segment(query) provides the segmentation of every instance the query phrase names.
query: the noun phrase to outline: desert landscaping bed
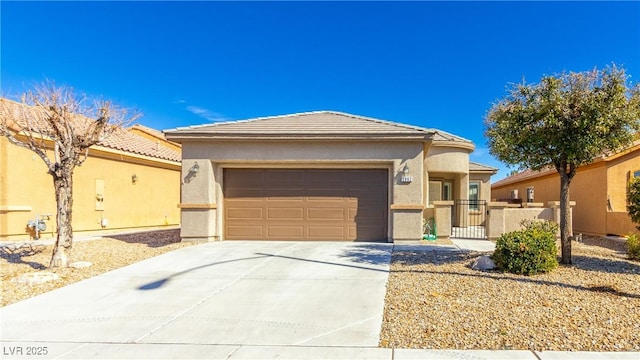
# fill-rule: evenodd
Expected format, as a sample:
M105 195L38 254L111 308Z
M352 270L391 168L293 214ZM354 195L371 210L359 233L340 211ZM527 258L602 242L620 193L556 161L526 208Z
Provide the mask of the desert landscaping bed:
M394 252L388 284L380 343L382 347L445 349L516 349L574 351L640 351L640 263L627 260L624 244L589 238L582 243L573 243L573 265L560 267L550 273L532 276L521 276L494 271L482 272L470 269L469 265L480 253L413 251Z
M73 268L47 269L52 253L52 245L11 250L4 247L0 253L0 266L2 270L0 289L2 289L0 306L11 304L73 283L85 279L183 247L193 245L194 243L181 243L178 229L155 231L108 237L92 240L75 242L73 246L72 261L87 261L92 263L91 267ZM25 273L35 273L44 271L52 272L58 275L60 279L32 285L18 283L12 280ZM38 241L32 241L33 245Z

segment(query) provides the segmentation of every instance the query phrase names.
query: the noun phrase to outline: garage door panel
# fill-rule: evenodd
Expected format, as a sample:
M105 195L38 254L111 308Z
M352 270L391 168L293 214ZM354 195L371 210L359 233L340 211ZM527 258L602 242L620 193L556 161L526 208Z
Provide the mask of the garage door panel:
M262 208L229 208L226 212L227 218L231 220L241 219L242 220L260 220L264 217Z
M341 220L345 219L345 208L335 208L327 207L325 208L307 208L307 218L309 221L320 220Z
M329 170L324 171L322 170L310 170L305 180L305 185L312 187L322 187L328 185L335 185L332 187L336 188L335 184L336 185L341 185L345 183L344 170L337 170L333 171Z
M225 169L223 184L225 215L224 221L225 239L261 240L334 240L357 241L385 241L387 237L388 207L387 193L388 179L388 171L383 169L365 169L359 170L343 169ZM245 177L253 177L249 181Z
M242 188L247 187L256 187L261 188L263 183L263 177L264 171L257 169L242 169L242 171L231 171L225 172L225 181L228 183L233 184L233 186Z
M308 228L308 237L311 239L315 239L319 240L326 239L328 240L343 239L345 238L345 231L344 227L340 226L332 225L321 226L310 225Z
M225 228L228 239L233 240L244 240L260 238L264 237L263 231L263 227L260 225L256 225L247 224L240 226L226 226Z
M274 207L270 207L267 211L267 219L289 220L302 221L304 220L304 208Z
M386 191L382 192L378 192L377 190L367 189L349 189L349 194L354 198L366 201L382 201L386 204L388 200Z
M381 235L385 230L386 232L386 227L378 225L368 226L359 224L357 228L357 233L354 240L363 241L384 241L386 238L386 234L383 238Z
M353 186L360 184L364 184L364 187L371 183L371 180L374 179L377 181L387 181L387 175L386 170L384 173L376 170L353 170L349 177L349 183Z
M303 197L291 196L293 197L277 196L268 196L264 198L264 199L274 206L287 206L287 204L293 204L297 203L301 206L305 200L305 198Z
M305 184L304 171L302 170L287 170L289 169L276 170L275 169L264 173L264 184L268 186L286 187L289 186L295 187L298 186L302 186Z
M380 221L386 218L386 212L377 208L358 208L355 217L356 221Z
M225 195L231 198L241 198L245 199L246 198L261 199L265 196L264 189L258 188L239 188L235 187L231 188L225 190Z
M302 187L277 187L269 185L269 188L264 190L264 196L268 197L279 198L292 198L296 197L300 198L304 198L307 194L306 190Z
M269 238L274 239L288 239L292 238L299 239L304 239L304 226L300 225L296 226L286 225L271 225L267 227L267 234Z
M308 206L319 207L326 207L345 206L345 199L340 197L308 197L305 199Z

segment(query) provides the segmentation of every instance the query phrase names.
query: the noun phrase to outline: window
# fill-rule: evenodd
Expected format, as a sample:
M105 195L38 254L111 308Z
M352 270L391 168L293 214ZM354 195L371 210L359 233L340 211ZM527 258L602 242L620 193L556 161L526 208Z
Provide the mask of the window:
M452 183L450 182L443 182L443 187L442 200L452 200Z
M433 201L439 201L443 200L447 201L452 199L452 183L449 181L429 181L429 189L428 193L429 195L428 204L432 205Z
M480 182L478 181L470 181L469 184L469 209L472 210L479 210L478 201L479 203L480 197Z

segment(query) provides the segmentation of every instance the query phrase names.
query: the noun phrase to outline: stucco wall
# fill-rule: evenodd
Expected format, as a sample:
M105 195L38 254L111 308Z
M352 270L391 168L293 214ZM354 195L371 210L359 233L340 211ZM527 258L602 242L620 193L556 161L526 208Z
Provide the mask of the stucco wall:
M425 170L430 173L435 172L450 173L467 174L469 171L469 157L470 149L461 148L449 146L441 146L431 145L427 151L427 155L425 159Z
M484 200L488 202L491 200L492 192L491 188L490 179L491 175L489 174L469 173L469 181L480 181L480 200Z
M558 222L559 213L557 207L537 207L521 208L516 205L510 204L503 202L495 202L488 205L487 226L486 231L488 239L495 240L499 238L502 234L522 229L522 220L546 220Z
M224 239L224 235L221 231L223 218L223 169L228 167L269 168L277 167L302 168L383 168L389 170L389 219L388 233L389 239L419 239L422 233L423 179L423 146L422 142L298 141L220 141L210 142L184 141L182 145L183 153L183 179L187 176L186 171L196 160L202 169L191 181L182 184L182 202L193 208L199 205L215 207L217 211L209 210L209 215L216 217L215 226L192 222L197 228L182 231L183 239L195 238ZM401 171L408 164L413 181L407 184L400 181ZM195 211L183 208L182 220L186 222L190 212Z
M611 207L607 212L606 229L607 234L625 235L632 232L637 231L636 226L631 220L626 209L627 204L626 199L626 189L628 182L633 176L634 172L640 170L640 149L638 149L612 160L607 163L607 182L608 186L607 193L607 197L610 203Z
M594 234L602 235L606 234L607 202L607 170L604 162L599 162L578 169L570 185L570 200L576 202L573 212L573 231L577 233ZM529 186L534 188L534 201L544 203L551 201L558 201L560 197L560 181L559 176L556 172L531 180L526 180L516 183L493 188L491 198L495 200L510 199L512 189L517 189L520 198L526 203L526 190Z
M89 157L74 173L74 187L73 226L74 232L93 231L109 231L113 230L174 225L179 225L180 215L178 207L179 197L180 168L178 164L156 163L148 159L130 157L122 153L108 153L92 150ZM47 230L43 236L48 237L55 228L55 220L56 206L52 179L42 160L29 150L10 144L4 137L0 138L0 239L17 239L30 237L26 227L27 221L35 218L36 214L53 214L47 225ZM104 192L103 211L96 211L96 180L104 180ZM99 223L103 217L108 220L108 226L104 229ZM136 184L131 183L133 173L139 179Z

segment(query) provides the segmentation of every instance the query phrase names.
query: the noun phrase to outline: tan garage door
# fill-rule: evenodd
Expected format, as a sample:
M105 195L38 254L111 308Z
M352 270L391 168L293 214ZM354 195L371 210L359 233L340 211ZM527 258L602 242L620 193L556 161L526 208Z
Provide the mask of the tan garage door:
M345 170L335 169L224 169L224 224L225 238L229 240L334 240L357 241L387 241L387 214L388 202L387 189L388 177L387 170L379 169Z

